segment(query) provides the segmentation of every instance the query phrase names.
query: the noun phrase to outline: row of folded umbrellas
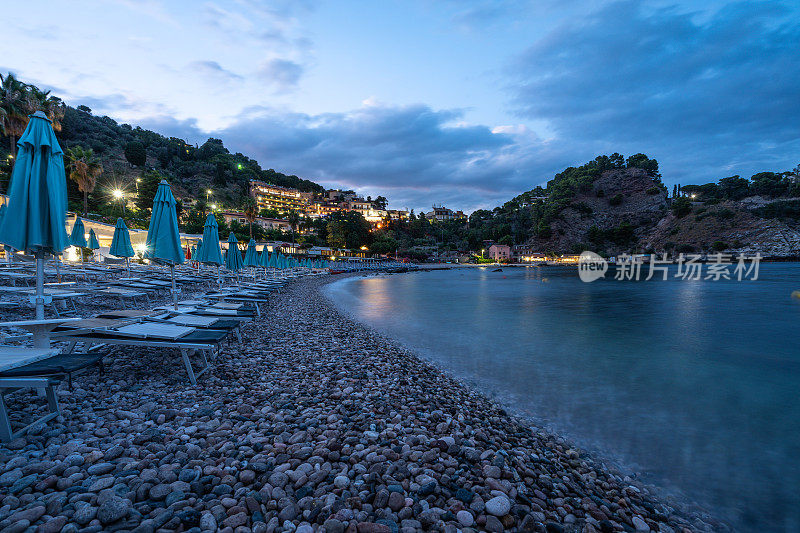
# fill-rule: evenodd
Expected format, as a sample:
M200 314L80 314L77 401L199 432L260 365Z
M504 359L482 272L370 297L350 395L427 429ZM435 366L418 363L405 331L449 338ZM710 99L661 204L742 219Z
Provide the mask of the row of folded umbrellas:
M219 244L217 223L213 214L208 214L203 234L207 238L217 232L217 238L210 241L215 244L204 249L202 238L191 248L190 257L192 261L209 264L224 265L231 270L237 271L246 267L257 267L283 269L298 268L320 269L328 267L328 262L323 260L299 259L276 252L270 253L265 244L259 253L255 240L251 238L243 258L238 246L238 241L235 235L231 232L228 239L228 249L223 253ZM131 242L129 231L123 219L118 217L110 248L109 254L121 258L130 258L136 255ZM88 243L85 236L85 228L81 218L77 217L69 236L69 244L81 248L98 249L100 246L94 230L90 229ZM3 210L0 206L0 217Z

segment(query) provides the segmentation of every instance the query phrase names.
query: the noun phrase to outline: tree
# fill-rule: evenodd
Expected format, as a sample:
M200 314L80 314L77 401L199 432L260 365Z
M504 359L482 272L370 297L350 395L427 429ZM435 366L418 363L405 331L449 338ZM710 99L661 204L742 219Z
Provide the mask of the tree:
M62 128L62 124L65 114L66 106L60 98L51 95L49 91L42 91L35 86L29 85L29 115L38 110L43 111L50 121L55 132L60 132Z
M156 172L145 172L142 177L142 181L139 183L138 192L135 204L142 213L149 213L152 209L154 199L162 176Z
M384 210L387 208L388 201L385 197L381 196L379 196L375 198L374 202L373 202L376 208Z
M359 212L350 211L345 213L339 212L332 214L327 225L327 242L331 247L336 248L357 249L365 245L369 245L371 241L370 225Z
M672 204L672 212L676 217L681 218L685 216L690 213L692 208L691 203L689 199L685 197L681 197L674 200Z
M740 200L746 197L750 194L750 184L748 180L737 175L720 179L718 183L719 191L725 199Z
M124 151L125 158L132 166L144 166L146 163L146 150L143 144L138 141L131 141L126 144Z
M70 179L76 182L80 190L83 194L83 215L86 216L88 211L88 194L94 190L98 177L103 173L103 168L91 149L85 149L80 146L75 146L68 149L66 155L68 159L68 167Z
M27 124L30 107L30 98L28 86L19 81L13 74L9 73L5 76L0 75L0 108L2 112L0 116L0 125L3 135L10 137L10 149L12 158L16 153L16 141L23 133Z
M288 213L286 220L289 222L292 234L292 244L294 244L294 233L300 221L300 215L295 211L293 210Z
M250 239L254 238L253 237L253 224L257 218L259 212L257 203L255 199L249 196L244 200L243 207L243 211L245 218L249 224L249 229Z
M627 168L639 168L645 170L652 177L659 177L658 166L657 160L648 158L645 154L639 153L630 156L627 160Z

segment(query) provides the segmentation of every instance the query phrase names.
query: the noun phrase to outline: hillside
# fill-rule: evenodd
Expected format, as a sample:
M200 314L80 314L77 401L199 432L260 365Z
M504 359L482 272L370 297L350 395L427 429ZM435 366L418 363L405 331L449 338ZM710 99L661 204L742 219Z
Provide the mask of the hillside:
M137 178L168 179L177 197L189 196L206 199L202 192L212 188L214 201L222 205L239 206L248 192L249 179L256 179L282 186L295 188L305 191L322 191L323 187L311 181L269 169L263 169L257 161L241 153L231 153L224 145L222 140L212 138L198 146L188 144L183 140L127 124L120 124L107 116L94 116L90 108L64 106L57 137L65 150L76 147L92 150L94 158L104 167L95 189L89 196L89 207L91 212L101 212L110 199L110 190L119 188L130 191L136 190ZM68 192L71 208L79 211L83 196L74 181L68 179ZM0 139L0 161L8 162L11 138L3 135ZM0 193L5 193L11 166L5 163L0 169Z
M570 167L558 174L543 187L537 187L490 211L478 211L472 214L464 234L467 247L478 250L487 240L509 245L522 243L531 251L559 254L579 253L584 250L593 250L606 256L627 252L707 252L756 253L778 257L800 257L800 167L788 172L761 172L748 179L733 175L705 185L676 186L670 196L661 181L657 161L639 153L625 160L620 154L599 157L579 167Z
M548 234L531 236L526 245L539 250L572 251L591 249L611 254L626 250L642 241L648 233L668 212L666 193L645 170L638 168L604 170L587 191L580 191L554 216Z

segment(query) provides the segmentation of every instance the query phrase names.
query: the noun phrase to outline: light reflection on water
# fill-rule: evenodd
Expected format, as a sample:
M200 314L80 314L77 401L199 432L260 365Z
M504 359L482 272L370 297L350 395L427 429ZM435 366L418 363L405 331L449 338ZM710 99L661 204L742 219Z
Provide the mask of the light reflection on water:
M679 490L745 530L800 531L800 399L800 345L797 340L800 323L800 301L789 296L800 287L800 264L765 264L758 281L698 281L580 282L575 271L555 267L505 270L465 269L345 280L328 286L328 294L346 311L502 399L516 411L607 456L615 457L643 474L647 481Z

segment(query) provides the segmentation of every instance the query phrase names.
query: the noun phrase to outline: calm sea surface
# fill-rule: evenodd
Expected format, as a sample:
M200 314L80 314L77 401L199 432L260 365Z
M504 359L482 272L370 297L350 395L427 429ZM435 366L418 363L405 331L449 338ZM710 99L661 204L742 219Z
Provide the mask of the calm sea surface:
M800 263L762 264L758 281L601 281L581 283L574 268L559 267L490 269L469 268L378 277L346 279L328 286L328 294L341 308L497 398L517 412L638 474L642 480L700 503L743 531L800 531L800 299L790 297L793 290L800 290Z

